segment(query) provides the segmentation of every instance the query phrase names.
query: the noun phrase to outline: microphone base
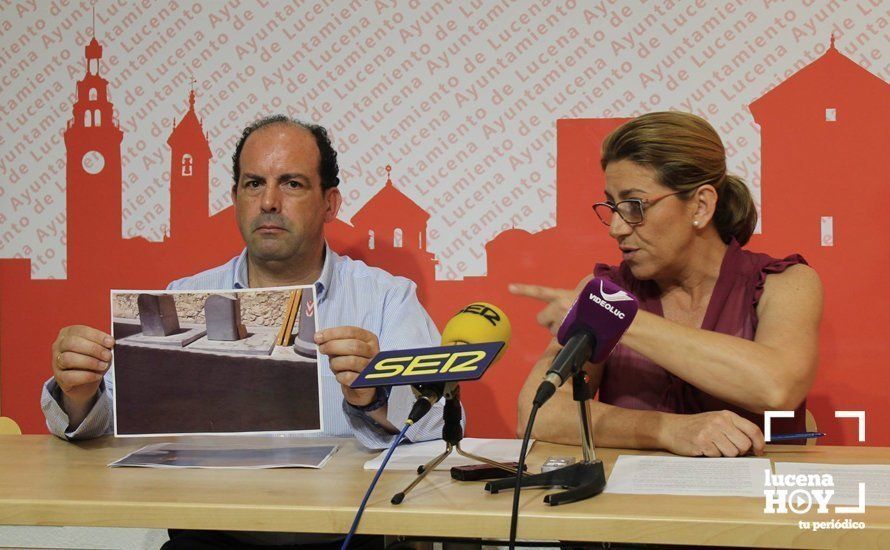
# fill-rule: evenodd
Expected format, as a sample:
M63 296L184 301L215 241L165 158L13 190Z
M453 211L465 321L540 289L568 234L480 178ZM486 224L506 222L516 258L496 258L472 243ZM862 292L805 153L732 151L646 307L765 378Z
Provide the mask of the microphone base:
M442 435L446 445L444 452L432 459L427 463L418 467L416 478L402 491L393 496L391 503L395 505L400 504L408 493L416 486L432 471L453 452L475 461L487 464L515 475L518 470L502 463L464 451L460 446L460 442L463 438L463 432L461 424L461 407L459 386L455 385L446 395L446 401L443 412L443 426Z
M401 503L409 492L415 487L431 472L453 452L465 457L503 470L515 476L517 472L517 469L506 464L502 463L464 451L460 446L459 442L453 444L450 442L446 442L446 448L444 452L430 460L429 462L417 467L417 475L413 481L402 491L393 496L391 500L391 504L397 505ZM514 481L516 477L505 478Z
M560 505L587 499L599 494L605 489L606 481L602 460L595 460L590 462L582 462L574 464L555 470L538 474L523 476L520 483L521 487L550 487L559 486L569 490L545 495L544 502L552 506ZM493 494L501 491L515 488L515 478L506 478L486 483L484 490Z

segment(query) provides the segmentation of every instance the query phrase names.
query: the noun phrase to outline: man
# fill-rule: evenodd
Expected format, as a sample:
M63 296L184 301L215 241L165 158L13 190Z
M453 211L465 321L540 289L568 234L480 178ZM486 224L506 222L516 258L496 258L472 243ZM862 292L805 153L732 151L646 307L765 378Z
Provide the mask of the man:
M303 124L280 115L260 120L244 130L233 156L233 199L237 221L247 248L239 256L219 267L170 283L170 290L198 290L315 284L317 296L317 323L321 329L316 333L322 382L325 437L354 435L366 448L386 447L406 418L414 400L408 387L352 390L349 385L379 350L438 345L438 330L416 298L415 283L333 252L324 241L324 224L335 220L341 204L336 154L323 127ZM112 382L108 374L114 340L109 334L87 326L63 327L52 347L53 376L44 386L41 402L51 433L69 439L94 437L112 432ZM440 405L406 432L411 441L440 438L442 410Z

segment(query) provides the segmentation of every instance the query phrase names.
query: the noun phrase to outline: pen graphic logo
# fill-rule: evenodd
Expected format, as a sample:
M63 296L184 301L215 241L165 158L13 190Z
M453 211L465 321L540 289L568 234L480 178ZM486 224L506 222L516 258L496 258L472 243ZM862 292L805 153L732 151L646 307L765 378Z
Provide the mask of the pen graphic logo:
M765 501L764 514L806 514L816 507L816 514L865 514L865 483L858 482L857 506L835 506L829 509L829 504L837 492L834 478L831 474L821 473L772 474L771 470L764 470L764 493ZM814 531L832 529L864 529L864 522L858 522L850 519L840 520L835 519L830 521L801 521L798 526L802 529L810 529Z
M786 513L805 514L815 505L819 514L829 514L828 504L838 491L833 475L826 473L771 474L770 470L765 470L765 501L764 514ZM856 495L857 506L834 506L833 514L865 514L865 483L847 479L841 483L844 500L851 500L853 488L858 488ZM799 521L799 528L815 531L833 529L865 529L865 523L854 521L848 518L843 520L834 519L827 521ZM764 411L764 436L767 443L773 440L771 421L776 418L794 418L795 411ZM835 418L854 418L858 420L859 440L865 442L865 411L835 411Z
M629 295L626 291L622 290L613 293L609 293L604 290L604 283L602 280L600 283L600 293L603 299L609 302L632 301L634 298Z
M833 497L837 500L839 490L831 474L813 472L788 474L773 474L768 470L764 470L764 486L763 495L766 500L763 509L763 514L805 514L815 506L818 514L830 513L828 505ZM856 499L857 506L835 506L831 512L838 514L865 514L865 482L847 480L841 483L841 493L846 501L852 500L852 490L858 488ZM865 522L848 519L841 520L834 519L827 521L802 521L798 522L800 528L816 531L831 529L865 529ZM767 444L777 438L772 432L772 420L778 418L794 418L794 411L764 411L763 434ZM834 416L838 418L857 418L859 427L859 440L865 442L865 411L835 411ZM791 434L795 436L808 434Z
M817 513L828 513L828 503L835 492L833 478L830 474L795 475L791 474L785 475L772 474L769 470L764 470L764 478L765 514L788 513L789 509L792 513L803 514L809 512L815 502L818 506Z

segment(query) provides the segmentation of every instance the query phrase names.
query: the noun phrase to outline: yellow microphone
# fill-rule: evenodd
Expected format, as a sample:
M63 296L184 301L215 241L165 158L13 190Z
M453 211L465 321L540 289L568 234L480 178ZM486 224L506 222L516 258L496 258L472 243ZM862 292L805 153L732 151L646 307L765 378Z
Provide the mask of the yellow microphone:
M511 338L511 324L505 313L498 307L486 302L475 302L462 309L448 321L442 332L441 345L468 344L475 344L489 342L503 342L504 346L495 360L499 359L503 354Z
M463 308L449 320L442 331L441 346L468 344L504 343L492 362L496 361L503 356L511 337L511 325L505 313L498 307L486 302L474 302ZM412 385L412 390L418 398L409 416L409 421L415 422L429 411L432 406L444 396L450 399L457 388L457 382L433 382Z

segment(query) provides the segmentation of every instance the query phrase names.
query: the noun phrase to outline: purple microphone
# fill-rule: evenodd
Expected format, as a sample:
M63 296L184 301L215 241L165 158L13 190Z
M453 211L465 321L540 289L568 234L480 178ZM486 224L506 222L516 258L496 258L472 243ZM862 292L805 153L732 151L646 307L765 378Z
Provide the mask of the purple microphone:
M534 402L539 406L546 402L565 381L580 371L587 360L598 364L607 358L633 320L638 309L638 303L635 297L608 280L594 277L586 286L568 312L557 334L557 340L564 347L557 355L538 389Z

